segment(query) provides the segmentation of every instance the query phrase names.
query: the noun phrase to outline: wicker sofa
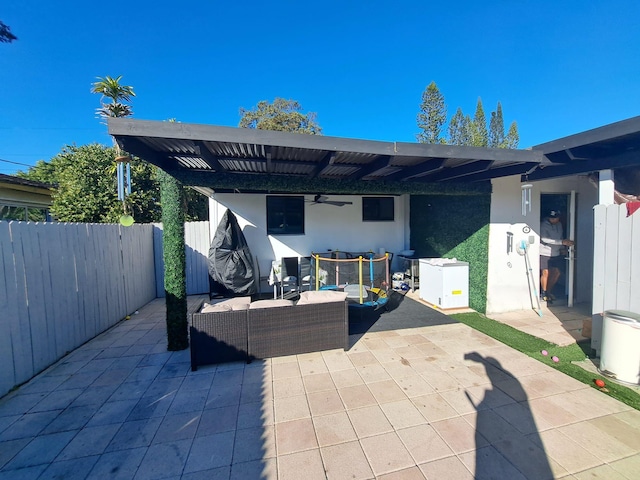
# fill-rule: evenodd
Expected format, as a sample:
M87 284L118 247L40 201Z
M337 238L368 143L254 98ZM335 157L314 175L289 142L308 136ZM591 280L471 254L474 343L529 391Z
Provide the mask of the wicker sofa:
M348 308L345 294L341 292L323 291L309 291L301 294L297 303L290 300L261 300L250 302L249 296L224 300L211 304L205 304L196 312L189 315L191 366L194 371L201 365L266 358L306 353L337 348L348 349Z

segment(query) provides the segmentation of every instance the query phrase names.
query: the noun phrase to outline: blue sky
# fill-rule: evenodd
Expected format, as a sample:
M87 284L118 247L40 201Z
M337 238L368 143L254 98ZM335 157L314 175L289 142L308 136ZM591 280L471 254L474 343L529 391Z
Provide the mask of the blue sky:
M20 39L10 44L0 44L0 155L0 173L10 174L27 167L5 161L31 165L40 159L49 160L68 144L111 143L105 127L95 115L100 97L89 92L95 77L123 75L123 83L135 87L134 119L156 120L175 118L181 122L238 126L240 107L251 108L259 101L283 97L299 101L305 112L315 112L325 135L378 140L416 142L416 117L424 88L434 80L445 97L450 117L459 106L472 116L479 96L487 114L502 102L506 127L514 120L518 122L521 149L640 114L640 1L526 1L323 1L199 1L133 0L108 4L74 0L59 1L25 0L3 4L0 17Z

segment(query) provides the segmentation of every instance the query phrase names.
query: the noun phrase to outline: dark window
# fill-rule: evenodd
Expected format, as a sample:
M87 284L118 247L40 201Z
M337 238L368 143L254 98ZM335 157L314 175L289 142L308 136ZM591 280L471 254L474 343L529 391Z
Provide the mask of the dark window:
M304 234L304 196L267 196L267 234Z
M362 217L363 221L394 221L394 197L363 197L363 213Z

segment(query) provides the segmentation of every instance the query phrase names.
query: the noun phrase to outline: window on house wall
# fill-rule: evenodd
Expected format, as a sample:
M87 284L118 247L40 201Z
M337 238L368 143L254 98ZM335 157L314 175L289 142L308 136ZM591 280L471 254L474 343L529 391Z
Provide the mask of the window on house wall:
M272 235L295 234L304 234L304 196L267 196L267 233Z
M363 197L362 208L362 217L363 221L394 221L394 197Z

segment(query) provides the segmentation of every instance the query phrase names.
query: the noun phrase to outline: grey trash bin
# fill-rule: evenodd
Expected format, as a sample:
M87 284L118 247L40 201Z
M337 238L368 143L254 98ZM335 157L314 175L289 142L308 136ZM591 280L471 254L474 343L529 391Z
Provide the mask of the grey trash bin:
M640 384L640 314L622 310L611 310L603 312L603 327L600 364L599 370L602 374L630 384Z

